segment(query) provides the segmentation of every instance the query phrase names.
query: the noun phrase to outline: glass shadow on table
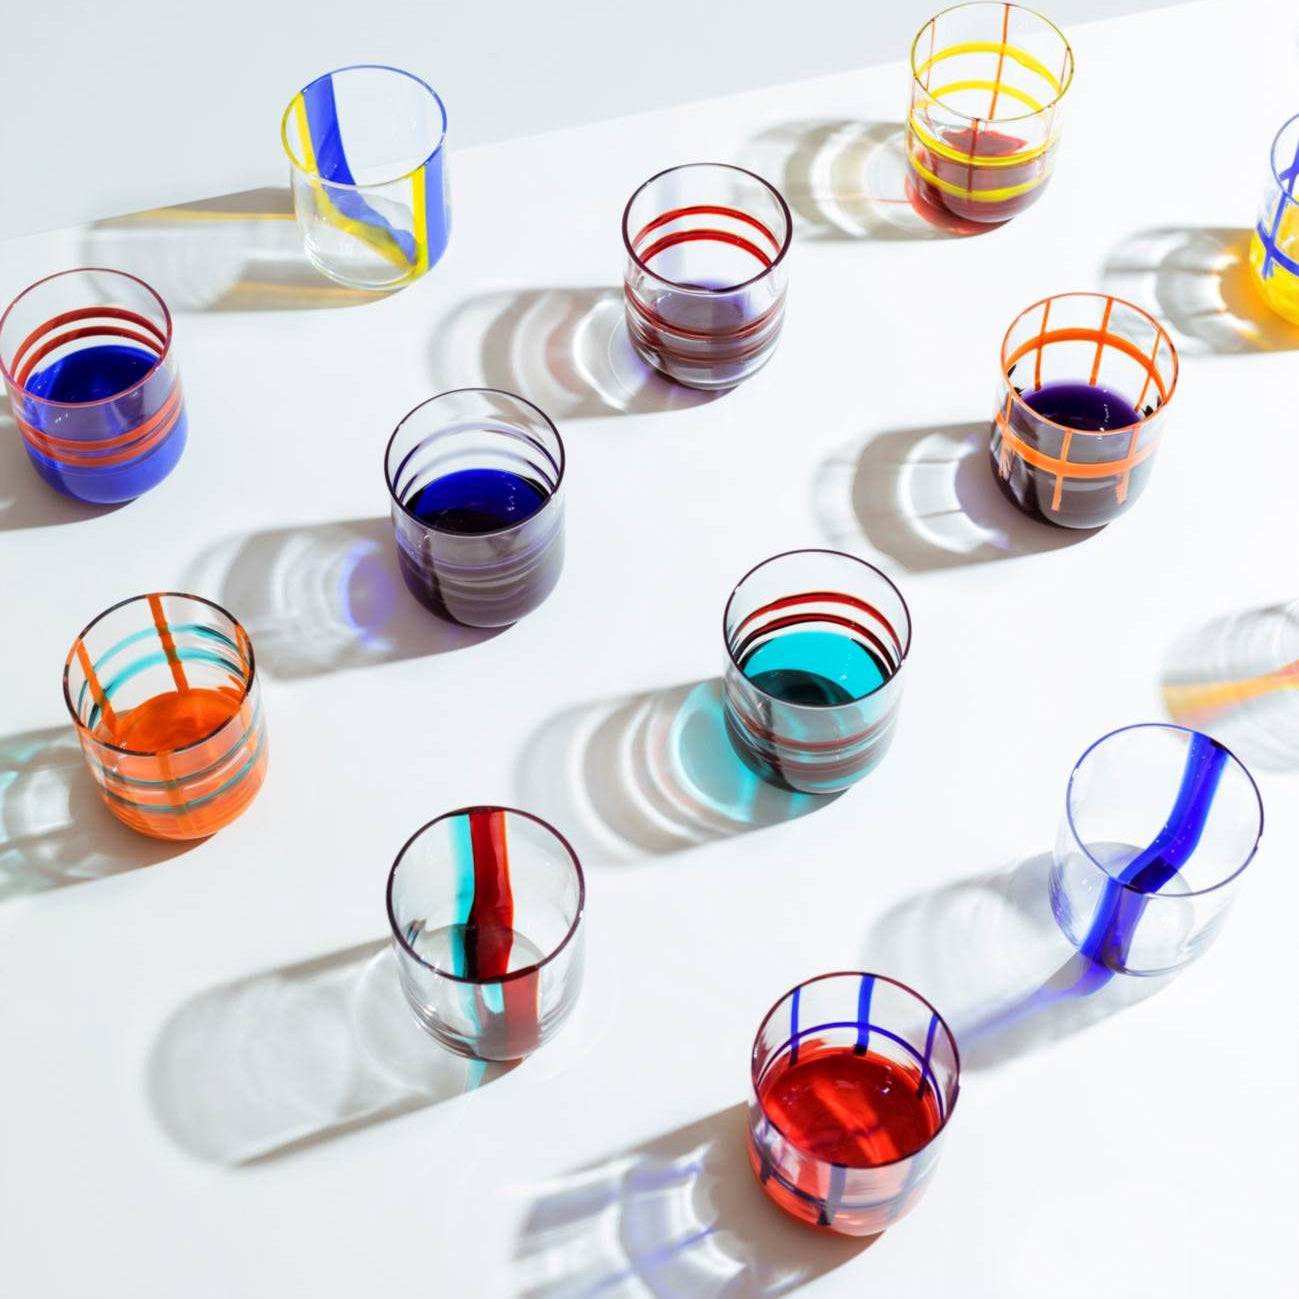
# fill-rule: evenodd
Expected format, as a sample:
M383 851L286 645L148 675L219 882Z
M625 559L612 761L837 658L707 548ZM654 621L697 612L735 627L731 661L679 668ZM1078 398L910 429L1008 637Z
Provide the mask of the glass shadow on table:
M471 1092L502 1076L513 1067L462 1058L444 1050L418 1026L403 996L389 940L382 939L213 988L185 1001L169 1018L155 1042L148 1067L150 1104L162 1128L181 1149L204 1161L224 1166L246 1166L284 1156Z
M965 220L936 207L920 192L911 174L906 155L906 128L904 122L827 119L788 122L770 126L741 147L739 164L770 180L784 195L793 213L797 237L813 240L860 240L905 241L964 237L993 231L999 226Z
M729 1299L783 1295L857 1257L880 1237L854 1239L815 1231L783 1214L766 1198L749 1169L745 1147L745 1106L740 1103L595 1164L575 1171L542 1188L531 1201L515 1245L513 1293L524 1299L574 1299L578 1296L657 1296L667 1299Z
M997 1067L1073 1034L1159 992L1173 977L1113 976L1074 950L1052 916L1048 887L1051 854L1030 857L1010 869L969 878L908 899L886 912L873 926L862 951L863 968L883 970L918 989L941 1010L959 1043L963 1068L975 1071Z
M886 431L849 445L821 464L814 480L814 513L827 538L840 549L855 550L863 540L908 571L925 572L1057 550L1080 542L1093 532L1047 525L1030 519L1005 498L996 480L989 453L991 417L985 421Z
M832 802L837 795L818 796L779 789L760 779L738 759L726 733L719 677L571 708L550 719L524 743L516 772L522 803L564 826L583 862L613 864L674 852L800 817Z
M1161 691L1167 713L1175 723L1209 733L1234 752L1247 766L1278 772L1299 769L1299 599L1289 602L1220 616L1183 634L1166 655L1161 675Z
M451 651L482 642L506 629L471 629L439 619L418 603L406 588L397 565L391 520L384 518L350 520L261 531L219 543L201 554L188 570L189 588L210 595L235 615L249 632L260 665L274 678L297 678Z
M195 843L164 841L136 833L120 823L104 805L86 766L74 728L68 725L0 737L0 904L10 898L95 880L164 862L188 851Z
M135 274L150 284L175 312L294 310L355 306L382 299L390 294L342 287L327 278L307 260L289 189L266 187L163 207L98 221L85 228L82 245L86 265L109 266Z
M7 395L0 385L0 531L52 526L83 521L110 514L122 508L122 504L94 505L78 501L55 490L40 478L30 462L23 439L17 427Z
M1103 288L1130 301L1154 315L1173 333L1179 347L1188 354L1235 354L1299 349L1299 328L1273 312L1263 298L1249 265L1250 228L1170 227L1143 231L1127 237L1109 256L1103 270Z
M621 288L548 288L486 293L461 302L439 321L434 331L430 361L431 378L436 389L443 390L469 385L496 388L524 395L556 419L664 412L697 406L718 399L724 393L699 391L671 382L639 357L628 334Z

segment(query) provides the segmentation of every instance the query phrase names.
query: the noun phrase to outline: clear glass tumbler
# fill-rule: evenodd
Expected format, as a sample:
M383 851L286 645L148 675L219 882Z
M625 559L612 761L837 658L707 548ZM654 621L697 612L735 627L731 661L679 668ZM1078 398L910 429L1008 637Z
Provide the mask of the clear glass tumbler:
M1299 176L1299 114L1284 123L1273 141L1270 160L1270 174L1250 247L1250 264L1265 300L1272 309L1287 320L1299 325L1299 200L1295 195L1296 180Z
M179 593L156 593L129 598L100 614L75 640L64 668L64 693L88 767L107 806L123 823L144 834L163 839L194 839L208 836L238 818L261 788L267 764L266 736L251 642L242 626L224 609L200 597Z
M819 976L795 987L776 1003L761 1024L753 1045L748 1113L748 1150L751 1167L771 1200L804 1222L850 1236L874 1235L893 1225L911 1210L927 1188L959 1090L959 1052L950 1029L930 1003L899 981L871 973L843 972Z
M431 398L410 412L395 429L386 450L385 467L400 568L409 591L436 615L467 626L492 627L510 625L539 606L555 587L562 569L564 545L562 485L566 453L557 429L541 410L517 395L491 389L460 389Z
M1262 800L1250 773L1228 749L1205 734L1174 725L1151 723L1124 727L1097 740L1078 761L1070 779L1050 877L1051 905L1058 924L1079 952L1110 972L1146 976L1168 974L1193 961L1216 937L1259 843L1263 822Z
M911 642L911 621L904 598L889 578L867 562L837 551L812 549L782 553L759 564L737 583L724 609L723 630L728 656L724 680L724 714L728 734L740 758L761 777L781 787L809 793L829 793L848 788L878 764L892 740L902 689L902 670Z
M785 259L792 236L792 218L784 198L768 181L731 164L699 163L675 167L653 176L635 191L623 212L622 230L627 256L623 290L630 339L645 361L679 383L699 389L722 389L734 386L761 368L775 351L783 324L787 280Z
M936 15L918 33L911 52L912 90L907 136L907 159L919 191L930 203L963 219L983 223L1003 223L1039 199L1054 167L1060 129L1058 108L1074 74L1073 56L1065 36L1050 21L1031 10L1009 3L980 2L957 5Z
M1107 524L1131 507L1146 486L1178 375L1178 357L1170 336L1150 314L1121 299L1097 293L1065 293L1034 304L1015 318L1002 343L998 409L991 429L991 456L995 476L1005 495L1024 512L1038 521L1087 530Z
M573 847L553 827L529 813L497 806L478 806L451 811L421 827L400 850L388 879L387 906L403 991L419 1023L440 1043L458 1054L492 1060L513 1060L527 1055L554 1035L572 1010L581 987L583 969L585 881Z
M424 81L408 72L381 65L355 65L324 74L306 85L289 103L282 121L282 142L291 164L294 207L309 260L328 278L354 289L390 290L418 278L439 261L448 243L450 221L445 159L446 112L440 98Z
M0 319L0 365L15 420L34 469L50 486L75 499L100 505L132 500L159 484L177 464L186 443L187 421L178 373L171 351L172 321L165 303L149 285L126 273L99 268L79 268L45 278L20 293Z

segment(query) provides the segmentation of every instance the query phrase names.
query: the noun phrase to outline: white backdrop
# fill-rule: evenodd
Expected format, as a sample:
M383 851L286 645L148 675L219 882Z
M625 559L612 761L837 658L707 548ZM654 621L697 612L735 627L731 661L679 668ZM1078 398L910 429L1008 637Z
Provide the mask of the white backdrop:
M1030 986L1062 956L1040 879L1072 761L1106 729L1162 715L1159 684L1172 654L1213 650L1210 620L1295 596L1293 385L1299 336L1257 316L1239 260L1275 126L1294 109L1299 20L1258 2L1183 6L1072 29L1079 70L1057 174L1041 203L1003 229L970 240L907 237L883 188L908 89L901 62L454 152L455 235L443 265L405 292L365 305L312 281L273 193L259 221L161 214L0 244L0 298L45 272L87 260L138 270L171 300L192 433L180 467L156 492L108 514L77 509L37 484L10 427L0 441L0 575L8 612L0 708L0 1292L34 1299L259 1295L740 1296L1156 1296L1278 1293L1292 1270L1299 1065L1294 968L1297 730L1277 730L1258 776L1269 818L1263 847L1219 945L1168 987L1124 986L972 1054L938 1176L918 1211L864 1252L785 1223L749 1181L740 1138L748 1050L759 1018L789 985L823 969L869 967L913 981L958 1024ZM711 801L660 738L688 688L721 671L720 608L735 578L767 553L836 544L884 565L908 596L916 631L897 745L866 783L800 818L778 799ZM549 1047L500 1077L437 1055L394 1001L381 893L392 856L412 829L442 809L489 799L520 803L555 821L576 843L589 873L589 964L577 1016ZM184 851L117 829L86 786L59 691L70 639L94 613L131 592L180 587L222 600L251 629L264 678L271 770L258 800L237 824ZM563 581L542 610L498 636L458 635L431 622L394 586L381 450L400 415L433 391L483 381L517 389L551 411L569 447L568 552ZM981 465L1001 334L1018 309L1050 292L1112 287L1161 312L1182 349L1184 368L1150 489L1128 516L1086 539L1040 529L1004 506ZM646 378L618 344L619 210L634 185L660 167L697 156L748 160L783 184L800 215L785 336L766 371L711 402Z
M0 189L0 237L238 190L282 177L279 121L291 94L324 70L356 62L385 62L417 72L437 88L448 106L453 149L890 60L898 56L934 9L933 0L812 0L795 8L773 2L661 0L648 10L621 0L394 0L363 6L343 0L227 0L218 7L158 0L117 0L110 5L74 0L45 0L9 15L0 49L0 151L9 179ZM1051 14L1063 24L1155 6L1151 0L1054 0Z

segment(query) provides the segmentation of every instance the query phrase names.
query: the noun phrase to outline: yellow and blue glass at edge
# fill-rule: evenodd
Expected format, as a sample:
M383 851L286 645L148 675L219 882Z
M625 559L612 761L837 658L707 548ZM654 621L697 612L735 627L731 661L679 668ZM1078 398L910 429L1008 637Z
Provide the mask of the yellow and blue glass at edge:
M1299 171L1299 115L1295 115L1280 129L1272 146L1270 176L1265 199L1250 243L1250 264L1265 300L1271 309L1295 324L1299 324L1299 202L1294 193Z

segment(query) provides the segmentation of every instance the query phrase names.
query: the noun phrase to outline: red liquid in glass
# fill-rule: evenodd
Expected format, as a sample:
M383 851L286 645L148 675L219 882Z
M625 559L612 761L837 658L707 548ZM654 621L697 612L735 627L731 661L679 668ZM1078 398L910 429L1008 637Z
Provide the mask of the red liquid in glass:
M776 1065L762 1082L759 1097L763 1111L791 1142L818 1159L854 1167L873 1167L903 1158L922 1148L939 1130L942 1120L934 1090L925 1080L918 1065L900 1062L869 1050L860 1055L852 1048L812 1042L801 1045L796 1063Z
M914 161L941 181L960 190L958 194L936 185L917 170L915 179L921 195L930 203L959 217L981 223L1001 223L1030 206L1038 198L1046 178L1047 153L1007 166L980 166L978 158L1002 158L1028 148L1026 140L985 127L980 129L966 128L942 132L942 141L952 149L968 156L968 160L959 161L932 151L913 133L910 148ZM983 193L1025 186L1031 187L1004 199L987 199L973 196Z

